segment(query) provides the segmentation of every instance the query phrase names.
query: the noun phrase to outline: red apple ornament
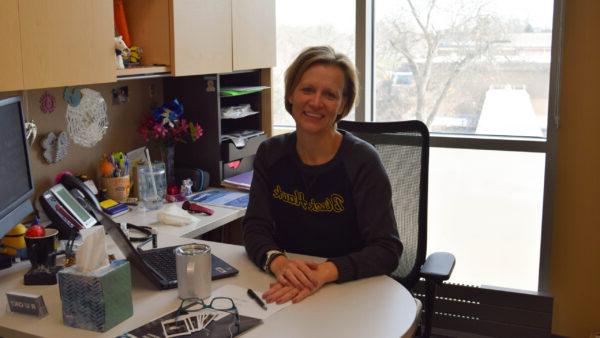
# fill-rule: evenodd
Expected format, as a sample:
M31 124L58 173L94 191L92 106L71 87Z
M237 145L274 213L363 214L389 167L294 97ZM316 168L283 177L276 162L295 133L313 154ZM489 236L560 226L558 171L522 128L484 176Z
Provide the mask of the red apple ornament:
M29 227L25 234L28 237L44 237L45 235L45 228L41 226L36 224Z
M167 194L170 195L176 195L180 193L179 188L178 186L174 184L170 184L167 189Z

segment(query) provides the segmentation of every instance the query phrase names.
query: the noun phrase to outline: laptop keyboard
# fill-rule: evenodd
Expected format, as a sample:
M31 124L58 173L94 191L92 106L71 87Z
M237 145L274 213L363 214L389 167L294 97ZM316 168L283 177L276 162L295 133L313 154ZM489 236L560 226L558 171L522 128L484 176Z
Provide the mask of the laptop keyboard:
M177 280L176 265L176 259L175 255L173 251L175 247L166 247L168 248L154 249L150 251L145 251L141 253L143 257L145 262L150 265L156 270L162 273L163 277L170 281L174 281Z
M171 247L167 247L142 251L140 253L144 262L169 282L177 282L176 261L176 257L174 252L175 246ZM211 268L212 280L220 279L238 274L238 270L233 267L226 262L211 254Z

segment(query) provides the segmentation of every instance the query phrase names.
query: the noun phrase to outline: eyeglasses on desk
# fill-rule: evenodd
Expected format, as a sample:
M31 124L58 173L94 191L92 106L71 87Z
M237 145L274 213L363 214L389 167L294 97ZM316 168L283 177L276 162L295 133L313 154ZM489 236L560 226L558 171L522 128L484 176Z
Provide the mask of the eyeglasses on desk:
M224 297L214 297L208 304L199 298L193 298L183 299L176 313L176 321L178 321L179 317L193 312L197 312L206 309L211 309L231 314L233 320L231 325L229 325L228 329L230 337L237 336L240 332L240 321L239 312L232 298ZM206 334L210 334L209 330L205 328ZM235 331L231 329L235 327Z

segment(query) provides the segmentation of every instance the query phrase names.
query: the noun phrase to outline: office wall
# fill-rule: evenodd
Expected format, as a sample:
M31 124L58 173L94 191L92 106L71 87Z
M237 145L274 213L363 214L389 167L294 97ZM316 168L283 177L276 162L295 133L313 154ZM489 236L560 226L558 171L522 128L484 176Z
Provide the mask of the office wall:
M560 123L558 140L557 171L551 265L551 275L550 286L554 301L553 333L570 337L589 337L591 332L600 332L600 33L600 0L567 0L566 5L566 26L560 102Z
M74 173L84 173L93 178L96 177L98 163L102 155L117 151L127 151L145 144L144 140L136 132L138 124L143 115L149 112L150 108L156 104L162 104L162 79L146 79L77 87L81 88L89 88L100 92L107 104L107 113L109 121L109 126L104 137L93 148L87 148L76 144L70 140L68 154L64 160L55 164L48 164L43 157L43 150L41 144L42 139L50 132L57 134L67 128L65 116L67 105L63 98L64 87L18 92L6 92L0 93L0 99L16 95L21 96L25 110L26 120L34 120L38 128L38 135L30 150L30 159L36 192L36 196L52 186L55 175L64 170L68 170ZM43 113L40 108L39 98L46 90L55 97L56 107L55 111L51 113ZM112 89L128 86L129 102L115 106L112 101Z

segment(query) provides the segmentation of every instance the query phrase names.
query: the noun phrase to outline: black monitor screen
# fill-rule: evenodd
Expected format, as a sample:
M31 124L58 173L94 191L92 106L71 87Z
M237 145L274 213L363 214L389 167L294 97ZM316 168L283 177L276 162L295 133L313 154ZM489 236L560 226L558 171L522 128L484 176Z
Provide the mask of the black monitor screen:
M24 197L29 198L33 188L30 173L26 140L20 101L18 97L8 99L0 100L0 219L10 212L18 204L23 202Z

